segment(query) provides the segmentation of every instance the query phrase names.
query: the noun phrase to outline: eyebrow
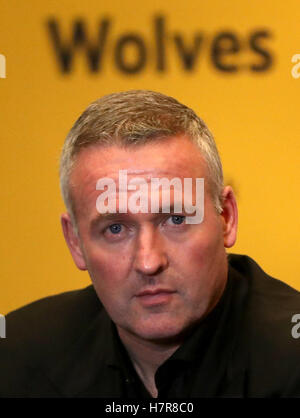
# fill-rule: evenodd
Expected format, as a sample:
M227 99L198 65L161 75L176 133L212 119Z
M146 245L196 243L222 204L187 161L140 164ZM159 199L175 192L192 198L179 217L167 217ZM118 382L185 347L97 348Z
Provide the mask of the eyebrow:
M105 222L106 221L118 219L123 219L128 217L129 216L127 215L132 216L137 214L132 214L129 212L124 213L116 212L114 213L99 213L91 222L91 228L93 228L97 226L101 221ZM168 205L159 207L159 212L154 212L153 215L166 215L169 213L170 215L177 214L182 214L182 216L188 216L188 214L185 214L185 211L183 206L182 211L178 212L179 211L174 212L174 204L170 204L170 209ZM163 209L168 210L168 212L163 212ZM153 213L151 211L145 214L149 213Z
M120 218L122 215L126 215L126 213L121 213L117 212L115 213L105 213L103 214L99 213L91 222L91 228L93 228L98 225L101 221L106 221L113 220L118 217Z

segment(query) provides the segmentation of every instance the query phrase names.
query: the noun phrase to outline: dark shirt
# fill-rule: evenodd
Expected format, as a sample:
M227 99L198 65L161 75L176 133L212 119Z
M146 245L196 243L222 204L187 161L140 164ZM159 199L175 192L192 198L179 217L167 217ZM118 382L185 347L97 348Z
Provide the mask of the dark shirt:
M273 397L300 396L300 339L293 338L291 331L293 324L290 320L294 314L300 313L300 294L288 285L265 274L253 260L245 256L230 255L229 260L229 272L226 288L219 302L213 310L191 330L185 341L157 371L155 377L159 398L240 397ZM115 327L102 306L92 286L82 290L69 292L40 300L10 313L6 318L7 326L6 339L0 339L0 396L45 397L150 398L150 396L136 372L126 351L119 338Z
M214 339L218 326L223 327L225 323L229 323L227 319L231 296L232 288L232 283L234 272L230 271L226 288L219 302L213 311L190 331L184 344L162 365L158 369L155 376L155 381L158 392L158 398L186 398L192 396L193 390L196 383L207 390L207 382L204 380L205 376L205 368L215 370L215 360L209 356L210 350L217 350ZM119 338L115 327L112 323L111 336L109 340L112 344L111 348L112 356L107 366L117 369L120 374L120 379L124 382L122 393L122 398L152 398L149 394L135 370L125 348ZM215 384L219 384L225 369L227 357L225 352L218 354L218 361L221 361L219 373L210 381L214 380ZM202 382L198 379L203 375Z

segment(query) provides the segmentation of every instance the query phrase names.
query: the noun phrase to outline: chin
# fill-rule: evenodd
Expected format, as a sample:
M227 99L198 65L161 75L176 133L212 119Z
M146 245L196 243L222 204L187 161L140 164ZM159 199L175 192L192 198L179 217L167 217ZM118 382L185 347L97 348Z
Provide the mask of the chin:
M161 324L155 324L154 320L152 324L146 324L140 325L133 331L137 336L145 340L156 342L165 343L180 340L185 331L185 327L181 325L172 323L172 324L163 323Z

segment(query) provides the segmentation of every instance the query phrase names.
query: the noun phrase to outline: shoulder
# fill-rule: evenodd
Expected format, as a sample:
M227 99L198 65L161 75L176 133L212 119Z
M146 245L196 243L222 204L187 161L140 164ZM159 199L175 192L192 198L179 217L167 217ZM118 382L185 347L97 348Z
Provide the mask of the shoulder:
M19 393L17 387L24 381L27 385L36 375L36 371L48 364L54 364L55 360L69 350L78 340L83 333L102 310L102 306L92 286L84 289L66 292L61 294L46 297L13 311L6 315L6 339L0 339L0 368L2 372L0 379L0 393Z
M234 272L236 276L247 278L249 292L248 297L248 307L256 313L262 321L266 321L270 319L272 323L277 319L284 318L295 311L299 311L300 307L300 292L282 281L272 277L266 273L264 271L253 259L247 256L243 255L230 254L228 258L231 272Z
M235 276L246 279L248 286L248 294L244 308L244 318L242 322L243 348L248 353L249 367L248 373L250 381L257 391L258 395L264 393L270 387L274 394L286 394L293 396L295 390L300 397L300 368L299 364L300 348L300 328L298 336L293 330L295 323L295 315L300 314L300 292L285 283L266 274L256 262L247 256L229 255L229 264Z
M16 341L24 341L24 339L29 338L39 343L53 341L55 337L71 335L87 322L101 309L101 304L92 286L80 290L70 291L55 295L49 296L33 302L25 306L11 312L6 317L6 340L12 343Z

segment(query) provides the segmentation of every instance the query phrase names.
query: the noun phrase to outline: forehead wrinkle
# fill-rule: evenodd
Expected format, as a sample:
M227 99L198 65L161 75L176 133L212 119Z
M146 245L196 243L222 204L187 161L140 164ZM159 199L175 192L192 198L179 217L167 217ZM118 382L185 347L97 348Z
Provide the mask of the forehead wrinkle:
M103 177L113 177L118 180L119 170L127 170L128 178L128 183L131 176L142 176L149 183L151 178L164 177L172 178L176 177L181 178L192 178L203 177L208 180L207 186L209 186L210 181L206 162L200 152L190 152L190 150L176 150L176 158L168 158L169 152L174 151L171 141L168 153L162 153L161 157L155 152L146 152L146 148L151 145L152 149L154 144L149 144L145 146L145 152L141 152L144 148L139 148L135 150L131 149L129 155L119 155L120 147L115 147L117 154L112 153L102 148L101 153L97 155L97 150L94 155L89 149L82 150L77 157L72 171L70 177L70 192L73 197L74 209L78 202L84 198L89 200L87 196L92 197L97 194L96 185L97 180ZM145 160L146 168L140 167ZM117 187L119 182L116 182ZM148 168L149 164L151 168ZM85 207L85 210L89 208Z
M93 176L93 172L97 178L105 177L117 177L119 170L126 170L128 175L149 175L150 178L157 176L171 175L173 177L195 177L199 168L204 170L206 173L206 163L201 153L181 153L177 152L176 161L171 161L164 155L160 156L155 153L152 157L158 158L158 164L153 166L151 163L151 153L142 153L142 149L132 150L129 156L129 162L126 155L112 155L105 149L99 156L95 155L94 163L92 164L93 170L91 171L89 160L91 153L87 150L77 157L77 165L81 159L82 166L82 170L85 176L81 176L81 182L83 177ZM144 157L151 164L150 168L138 168L140 157L143 161ZM103 172L103 162L106 166ZM121 151L117 146L116 151ZM164 168L162 170L162 159Z

